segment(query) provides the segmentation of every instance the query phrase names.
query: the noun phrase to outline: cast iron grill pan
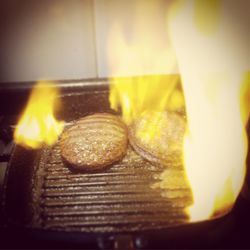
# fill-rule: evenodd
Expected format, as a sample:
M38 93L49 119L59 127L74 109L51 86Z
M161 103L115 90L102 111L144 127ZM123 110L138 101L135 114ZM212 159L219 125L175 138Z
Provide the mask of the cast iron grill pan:
M6 223L23 227L69 232L108 233L134 232L167 228L188 223L188 219L183 210L191 201L190 189L184 185L175 185L166 190L152 187L160 181L159 177L166 167L156 166L144 160L129 146L126 157L106 170L95 172L80 172L71 169L62 162L60 155L59 144L50 147L46 146L39 150L28 150L16 145L9 163L5 185L2 205ZM97 112L112 112L109 108L107 90L102 89L98 91L88 91L66 95L62 97L64 110L58 115L66 121L75 120L87 114ZM183 168L177 164L169 166L175 175L183 176Z

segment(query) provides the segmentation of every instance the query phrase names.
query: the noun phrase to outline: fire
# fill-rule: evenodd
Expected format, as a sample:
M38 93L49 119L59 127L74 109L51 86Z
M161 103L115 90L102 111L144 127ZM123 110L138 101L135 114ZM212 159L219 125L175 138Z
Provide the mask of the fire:
M19 121L15 130L14 137L16 143L33 149L41 147L45 143L49 145L55 143L63 129L63 122L56 120L53 114L55 105L54 101L56 96L58 95L58 91L54 85L53 87L53 83L46 82L38 82L34 88L29 98L28 103Z
M145 29L144 18L148 11L153 12L157 11L158 6L152 1L142 2L136 1L134 11L135 25L132 32L129 36L129 38L124 35L122 25L115 21L109 34L108 43L108 49L110 72L112 76L110 90L110 95L109 99L111 108L118 110L121 108L123 119L128 125L137 117L145 112L152 111L156 113L167 109L174 110L184 107L184 99L181 91L175 88L180 80L178 75L171 75L165 76L159 73L167 71L172 72L176 66L175 54L171 46L165 46L162 48L162 43L154 38L150 32ZM156 116L152 121L148 121L147 130L141 133L148 134L154 135L158 129L155 128ZM156 42L162 49L151 47Z
M121 109L124 120L129 124L137 117L147 111L157 114L162 111L168 109L176 110L184 105L184 98L175 86L179 80L177 76L157 76L144 77L146 75L161 71L163 64L168 72L177 63L179 68L185 99L185 106L188 125L184 140L183 155L183 164L193 197L193 203L187 210L191 221L198 221L220 216L230 211L241 189L245 174L245 162L247 151L247 143L245 127L249 114L249 93L250 85L249 74L245 78L245 72L250 69L246 67L248 45L234 24L231 15L226 10L227 1L212 0L208 1L194 0L190 1L174 1L168 14L168 26L174 51L168 43L159 55L152 48L145 45L145 41L150 41L151 37L143 30L138 29L136 21L135 26L135 37L129 41L123 34L116 21L109 38L110 47L108 51L113 78L111 82L110 93L110 103L112 108L116 110ZM139 135L150 143L152 138L157 135L160 123L156 115L145 124L142 131L138 131ZM121 78L124 74L129 75L144 75L144 76ZM140 20L141 12L137 8L136 17ZM158 60L151 60L158 56Z
M171 38L175 48L184 91L188 124L188 128L184 142L184 165L193 195L193 205L187 209L192 222L206 219L226 213L231 209L241 189L245 174L245 162L247 151L247 144L245 128L245 124L249 114L249 108L243 101L244 97L249 90L250 81L243 81L244 77L247 50L244 51L244 41L237 37L239 44L235 45L233 41L237 33L232 29L233 25L225 13L222 2L216 1L207 1L204 6L200 1L178 1L178 10L175 5L175 13L170 21ZM186 36L183 31L187 32Z
M156 114L164 110L168 107L169 110L177 110L184 106L184 100L181 91L175 88L180 78L176 75L162 76L164 75L158 75L154 76L150 76L130 77L126 78L115 77L112 79L112 83L110 87L110 97L109 97L111 108L118 111L121 107L123 118L128 125L136 118L145 112L152 111ZM153 127L149 124L144 125L151 128L155 127L158 118L156 116L151 119Z

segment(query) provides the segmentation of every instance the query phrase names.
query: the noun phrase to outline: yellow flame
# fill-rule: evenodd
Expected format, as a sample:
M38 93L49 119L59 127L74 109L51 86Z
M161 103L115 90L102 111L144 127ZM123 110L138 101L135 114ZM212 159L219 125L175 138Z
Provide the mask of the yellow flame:
M30 96L26 107L18 123L14 134L14 138L16 143L27 147L33 148L37 148L41 147L45 143L51 145L55 143L63 129L63 122L56 120L53 114L55 105L54 100L57 95L58 95L58 91L54 85L53 87L53 83L46 82L38 82L36 86L34 87Z
M135 22L135 32L130 37L125 37L118 22L114 24L109 37L110 46L108 51L113 78L111 82L110 93L110 103L112 108L116 110L121 109L124 120L129 124L136 118L146 112L154 114L137 134L149 143L156 136L160 126L156 113L169 109L175 110L184 106L184 98L176 86L179 80L178 76L145 76L161 70L164 65L166 71L171 71L177 60L184 92L188 126L184 141L183 160L186 176L190 184L193 196L193 204L187 209L191 221L198 221L225 214L231 209L241 189L245 174L245 162L247 147L245 124L249 114L249 107L244 102L249 91L249 81L242 84L244 73L247 69L244 64L248 60L246 44L234 28L235 26L226 10L226 0L223 5L219 0L204 1L199 0L181 1L174 1L168 16L168 23L172 42L175 52L167 45L159 54L151 47L146 45L145 41L151 41L152 37L148 36L146 30L137 29L137 23ZM140 17L142 13L136 13L136 17ZM118 77L128 75L127 79ZM165 176L163 172L162 178L164 183ZM153 8L153 1L147 1L151 3ZM136 75L144 75L144 76L134 77Z
M134 7L132 12L134 21L129 34L124 31L123 23L118 20L114 20L108 38L108 50L110 73L112 76L110 90L110 97L109 97L111 108L117 110L121 108L123 118L127 124L130 124L133 120L144 112L149 111L162 111L167 107L172 110L177 109L184 106L184 102L182 92L175 88L179 81L179 75L173 75L165 76L161 74L167 71L172 73L176 66L175 54L172 48L166 44L164 44L154 36L152 36L152 30L146 28L152 24L144 24L148 21L144 17L150 13L158 13L161 7L153 1L136 1L131 5ZM155 128L153 121L152 125L148 124L148 131L153 130L150 134L154 134ZM158 32L156 28L155 32Z
M216 31L217 28L218 30L218 26L220 15L220 11L221 5L219 0L213 0L205 1L195 0L194 11L194 20L198 31L206 35L207 34L211 34Z
M161 57L163 53L167 58L172 58L173 56L172 52L167 49L160 55L155 55L153 50L149 50L139 41L134 43L133 45L126 43L121 31L118 26L115 26L110 33L110 44L115 44L117 48L115 50L112 46L109 50L111 58L116 58L116 53L122 54L121 58L119 62L111 63L112 73L115 77L111 78L110 91L109 99L111 108L117 111L121 108L123 119L128 124L132 123L136 117L138 117L143 113L151 110L160 112L167 109L172 110L179 109L184 106L184 99L181 91L176 87L180 80L178 75L147 75L148 73L147 69L149 66L144 64L144 58L151 63L151 67L158 71L163 63L164 64L165 57ZM144 131L143 135L150 134L152 136L156 134L157 128L155 125L155 121L148 120L147 125L147 131ZM171 59L167 67L169 70L173 68L175 64L175 60ZM128 72L134 76L122 77L124 72ZM150 60L153 56L157 58L154 63ZM138 74L139 71L143 75L135 77L133 74Z
M119 110L121 107L123 119L129 124L137 117L143 113L147 111L161 111L166 110L167 107L170 110L178 110L184 106L184 101L182 93L178 88L176 90L175 88L179 81L179 77L176 75L169 75L165 76L161 75L157 75L155 76L150 76L130 77L124 78L118 77L114 77L111 82L110 89L110 94L109 98L111 107L115 110ZM152 126L150 127L154 127L157 119L155 116L152 120Z
M194 203L188 210L191 221L197 221L202 220L225 213L231 209L241 189L245 174L245 162L247 147L245 123L249 113L249 107L241 105L244 97L249 88L249 84L242 84L244 72L244 56L248 53L242 51L242 42L235 46L231 39L236 35L231 29L233 23L228 23L220 3L216 1L182 1L181 6L170 21L171 37L175 48L183 85L186 107L188 126L184 142L184 166L192 190ZM204 8L210 4L210 8Z

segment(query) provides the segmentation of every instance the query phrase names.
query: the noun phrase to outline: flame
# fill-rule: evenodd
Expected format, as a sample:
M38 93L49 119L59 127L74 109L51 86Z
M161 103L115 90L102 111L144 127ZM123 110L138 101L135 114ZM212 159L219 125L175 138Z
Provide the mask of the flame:
M191 221L197 221L223 215L231 209L241 189L245 174L245 163L247 148L245 125L249 115L249 99L247 106L246 98L249 94L249 76L243 81L244 75L247 70L246 66L248 45L233 23L226 7L227 1L223 3L218 0L203 1L199 0L192 0L188 1L174 1L168 14L168 26L174 51L168 43L159 53L146 43L154 38L147 35L146 30L140 30L135 21L134 33L129 37L125 37L118 22L115 23L109 35L109 44L108 53L113 77L111 81L110 94L110 107L116 110L121 109L123 117L128 125L145 112L149 112L152 116L137 134L149 143L156 136L161 123L156 115L167 109L176 110L184 106L184 98L181 91L176 87L179 80L178 76L145 76L153 73L159 73L164 66L166 71L171 71L177 61L182 82L185 99L185 107L187 115L188 127L185 135L183 151L183 163L186 177L190 185L193 197L193 203L187 210ZM163 184L170 175L163 173L161 177ZM138 11L135 16L140 20L143 11ZM150 6L154 8L153 1L147 1ZM125 74L130 77L122 78ZM144 75L144 76L134 77L136 75Z
M110 94L109 99L111 108L118 111L120 107L122 111L123 118L127 124L130 124L134 119L138 117L142 114L148 111L154 111L155 115L156 113L167 109L172 110L176 110L181 109L184 105L184 99L182 93L176 86L179 81L179 77L176 75L170 75L166 76L160 75L153 76L148 76L130 77L124 78L118 77L114 77L111 82L110 89ZM153 128L157 122L157 117L155 117L151 120L152 127L149 123L145 126Z
M146 47L144 42L151 39L146 36L140 37L129 42L123 35L119 26L115 23L110 36L110 44L115 45L108 49L111 56L111 67L113 75L120 76L127 72L132 75L140 74L145 75L149 72L155 72L155 68L160 69L164 65L169 69L173 67L177 59L182 81L185 98L188 126L185 137L184 144L183 158L186 175L192 191L194 203L188 209L191 221L202 220L225 213L231 209L241 189L245 174L245 161L247 150L247 144L245 128L245 124L249 115L249 106L243 100L249 92L249 81L242 82L246 69L244 65L246 52L243 48L242 42L236 32L232 32L232 24L228 18L221 2L217 0L201 1L175 1L170 12L168 21L172 41L176 54L168 47L159 55L151 48ZM117 110L121 107L123 118L129 124L137 117L148 111L154 114L169 108L175 109L183 105L183 96L178 97L176 90L177 78L163 78L158 75L154 77L131 77L125 78L113 77L110 91L110 99L111 107ZM159 121L157 115L153 116L138 134L149 142L157 135ZM235 46L235 36L239 44ZM170 100L173 95L173 101L171 107ZM136 30L135 34L140 34L140 30ZM158 60L150 60L158 56ZM167 57L168 63L164 61Z
M180 81L179 76L174 74L168 76L160 74L167 71L173 72L176 66L175 54L171 46L162 45L161 41L157 40L146 28L145 17L149 12L153 13L157 12L160 7L152 1L142 2L136 1L134 4L135 8L133 10L135 22L130 35L126 37L123 31L123 27L119 20L115 20L108 36L108 49L110 73L113 76L110 81L110 94L109 99L111 108L118 111L121 108L123 119L127 124L131 124L134 120L145 112L152 111L156 113L168 109L172 110L181 109L184 105L184 100L182 92L176 87ZM150 135L152 136L156 134L157 129L155 125L157 119L155 116L153 120L149 120L142 132L145 136ZM152 46L157 43L156 49Z
M246 69L244 64L246 53L243 49L245 43L238 38L239 44L233 44L234 38L237 34L232 29L233 25L225 14L222 2L214 0L212 1L178 1L178 8L174 6L174 13L169 21L172 41L175 48L184 91L188 124L188 129L185 136L184 145L184 155L183 159L187 177L191 186L194 202L187 210L191 221L198 221L224 214L231 209L241 189L245 174L245 162L247 151L247 144L245 126L246 121L249 116L249 106L243 101L249 90L249 81L243 80Z
M55 104L54 101L55 97L58 95L58 91L54 85L53 87L53 83L46 82L38 82L36 86L33 89L28 101L28 103L19 121L15 130L14 137L16 143L33 149L41 147L45 143L49 145L55 143L63 129L63 121L58 121L54 118L53 113Z

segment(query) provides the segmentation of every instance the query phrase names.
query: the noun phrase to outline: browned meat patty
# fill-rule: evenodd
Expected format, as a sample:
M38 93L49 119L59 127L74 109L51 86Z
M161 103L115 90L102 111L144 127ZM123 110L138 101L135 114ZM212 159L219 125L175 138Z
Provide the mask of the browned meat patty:
M127 127L119 117L108 113L97 113L82 118L78 120L70 127L64 131L61 137L60 143L61 155L63 160L69 165L78 169L94 170L101 169L121 159L126 153L128 141L127 131Z
M172 112L163 111L165 112L146 111L134 121L129 128L129 140L135 151L147 160L156 163L165 165L176 162L176 163L180 162L181 158L185 128L185 121L184 117Z

